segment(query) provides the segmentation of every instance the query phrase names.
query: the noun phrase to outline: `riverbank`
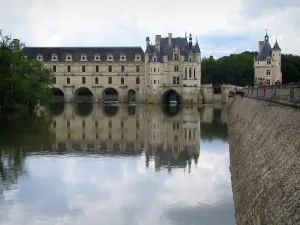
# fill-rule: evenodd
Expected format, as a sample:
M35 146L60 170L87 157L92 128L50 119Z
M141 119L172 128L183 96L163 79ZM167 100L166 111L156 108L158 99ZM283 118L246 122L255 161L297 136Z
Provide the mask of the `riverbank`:
M231 164L230 164L233 194L234 198L237 224L300 224L300 131L300 110L270 102L247 98L240 99L236 98L229 106L228 125Z

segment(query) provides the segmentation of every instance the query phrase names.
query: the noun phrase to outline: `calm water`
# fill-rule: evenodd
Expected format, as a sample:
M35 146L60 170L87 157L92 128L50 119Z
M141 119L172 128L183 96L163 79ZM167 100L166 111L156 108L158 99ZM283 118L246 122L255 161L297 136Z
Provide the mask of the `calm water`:
M43 119L19 122L8 128L1 128L0 149L0 224L24 224L33 225L37 224L54 225L58 224L113 225L194 225L230 225L235 224L229 167L229 148L227 140L226 111L219 107L206 107L199 112L196 107L185 107L180 110L173 108L164 108L157 106L133 106L105 107L100 105L86 104L77 105L67 104L58 104L50 107L54 119L49 123Z

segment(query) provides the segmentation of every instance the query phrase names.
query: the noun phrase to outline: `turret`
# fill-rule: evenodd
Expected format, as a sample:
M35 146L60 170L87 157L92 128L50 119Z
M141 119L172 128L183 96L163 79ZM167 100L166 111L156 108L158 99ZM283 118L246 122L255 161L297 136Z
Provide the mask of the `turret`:
M280 48L277 40L277 38L273 48L272 49L272 57L274 61L281 61L281 48Z

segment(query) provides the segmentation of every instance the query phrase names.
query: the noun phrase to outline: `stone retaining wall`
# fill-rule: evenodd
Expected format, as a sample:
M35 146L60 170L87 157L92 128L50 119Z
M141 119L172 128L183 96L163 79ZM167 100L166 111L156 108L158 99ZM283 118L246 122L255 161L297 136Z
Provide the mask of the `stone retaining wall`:
M230 166L237 224L244 225L268 224L291 225L300 224L300 109L280 105L275 103L247 98L231 98L230 101L228 117L228 126L230 150ZM281 90L282 97L288 90ZM261 89L257 92L261 95Z

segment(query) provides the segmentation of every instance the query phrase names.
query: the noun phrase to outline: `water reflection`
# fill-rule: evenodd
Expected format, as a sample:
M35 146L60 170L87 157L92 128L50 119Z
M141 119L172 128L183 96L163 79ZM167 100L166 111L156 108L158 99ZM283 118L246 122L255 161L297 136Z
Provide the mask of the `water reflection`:
M229 171L229 157L225 131L219 128L226 126L227 112L219 108L207 107L199 112L196 107L170 108L163 108L159 106L104 106L90 103L86 106L82 103L77 105L65 104L62 113L54 108L50 108L54 116L50 129L36 127L36 133L23 134L36 145L25 142L5 142L5 137L0 143L0 169L1 175L0 212L0 224L20 224L20 220L25 224L138 224L234 224L234 216ZM5 134L6 138L12 135L12 131ZM219 214L220 220L211 216Z

